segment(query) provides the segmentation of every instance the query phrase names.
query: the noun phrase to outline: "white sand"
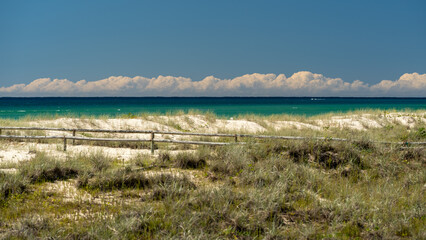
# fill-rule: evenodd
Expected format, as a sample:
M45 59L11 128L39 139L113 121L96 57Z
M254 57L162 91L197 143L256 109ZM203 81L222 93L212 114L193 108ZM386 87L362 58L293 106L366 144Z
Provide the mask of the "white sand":
M283 129L293 128L294 129L304 129L321 130L321 127L306 123L297 122L293 121L278 121L272 122L268 121L267 124L277 131Z
M242 132L255 133L262 132L266 131L266 129L258 124L257 123L245 120L219 120L214 124L216 128L222 130L222 131L233 132L233 131Z
M33 126L43 126L73 128L98 129L144 130L173 131L207 132L211 133L224 132L259 133L266 131L267 129L254 121L244 120L231 120L218 119L210 124L203 115L184 115L182 116L150 116L145 119L84 119L64 118L34 122L28 123ZM418 123L426 123L425 113L421 113L416 115L407 113L397 113L390 113L386 115L374 116L370 114L339 116L333 116L327 119L321 119L307 122L285 121L273 121L265 120L264 123L269 127L276 130L285 129L305 129L320 130L324 128L347 128L355 130L365 130L371 128L379 128L391 123L400 124L412 128ZM150 138L147 134L143 135L139 134L125 134L129 138L133 137L146 139ZM56 132L52 131L49 135L68 135L71 133ZM174 138L178 138L181 136L170 136ZM96 135L94 132L90 134Z
M333 116L326 119L310 120L306 122L287 121L275 120L277 121L264 120L262 126L257 122L246 120L220 119L210 122L203 115L163 116L150 116L145 119L88 119L62 118L54 120L46 120L27 123L31 126L52 127L98 129L145 130L176 131L183 131L213 133L220 133L227 132L260 134L268 130L297 129L319 130L333 128L345 128L355 130L362 131L372 128L380 128L390 124L399 124L412 129L417 124L426 123L426 112L417 114L396 112L387 114L375 115L370 114L337 116ZM28 160L35 156L35 151L42 151L47 152L51 155L62 159L66 158L67 154L87 153L101 151L111 157L126 161L135 157L139 154L150 154L150 150L146 149L141 150L125 148L116 148L82 145L74 146L68 143L68 148L66 153L62 151L62 144L40 144L27 142L12 142L0 146L0 163L15 162ZM78 136L97 136L122 138L150 139L150 134L115 134L93 133L78 133ZM158 134L155 139L186 139L190 136L163 135ZM47 135L69 135L72 133L50 131L46 131Z
M21 161L29 160L36 154L31 153L27 150L21 150L13 149L14 145L11 145L9 149L4 150L0 150L0 162L11 162L13 163Z

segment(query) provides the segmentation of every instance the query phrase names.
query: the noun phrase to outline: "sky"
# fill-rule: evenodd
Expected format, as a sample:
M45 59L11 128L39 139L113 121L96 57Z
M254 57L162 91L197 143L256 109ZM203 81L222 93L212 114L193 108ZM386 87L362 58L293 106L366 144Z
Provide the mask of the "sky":
M426 1L419 0L355 1L308 0L288 1L217 0L213 1L200 0L116 1L46 0L42 1L0 0L0 97L5 96L374 96L407 96L426 97Z

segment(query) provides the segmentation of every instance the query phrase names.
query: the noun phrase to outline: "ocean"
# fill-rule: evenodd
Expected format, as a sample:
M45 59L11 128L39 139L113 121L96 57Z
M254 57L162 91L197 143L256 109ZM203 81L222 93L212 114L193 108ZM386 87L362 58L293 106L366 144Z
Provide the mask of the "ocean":
M112 117L126 115L136 115L140 113L171 113L179 111L186 111L195 110L199 112L212 112L219 116L224 116L228 117L249 114L263 115L284 114L311 116L333 112L344 112L367 109L375 109L388 110L393 109L400 110L409 109L413 110L426 109L426 98L329 98L307 97L196 97L96 97L92 98L70 97L44 97L42 98L0 98L0 118L15 118L45 116L94 116L107 115Z

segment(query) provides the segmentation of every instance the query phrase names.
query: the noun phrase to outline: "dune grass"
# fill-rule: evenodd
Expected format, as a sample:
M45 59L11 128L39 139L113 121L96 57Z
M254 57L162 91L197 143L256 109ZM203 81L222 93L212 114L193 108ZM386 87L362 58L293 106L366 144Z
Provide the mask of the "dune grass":
M425 125L418 122L412 129L391 121L389 127L373 128L363 131L345 129L301 130L296 129L268 130L270 134L304 136L341 137L355 140L351 142L318 141L309 139L303 141L269 140L247 140L247 144L216 147L195 147L174 155L161 146L156 155L140 154L125 162L99 152L74 154L69 152L63 160L47 153L37 151L33 159L10 166L17 169L16 173L0 173L0 239L240 239L426 239L426 217L426 150L420 147L380 144L375 141L426 141Z
M99 152L87 155L69 156L66 161L57 160L39 152L33 160L19 165L17 174L0 174L1 194L0 235L4 238L27 239L57 237L64 239L84 238L89 239L165 238L210 239L318 239L326 238L353 239L425 238L426 210L424 196L426 176L426 160L424 150L389 148L369 142L343 143L311 141L301 142L267 141L263 143L210 148L202 146L195 151L171 156L166 151L156 158L148 155L141 155L124 165ZM46 184L70 180L79 195L89 194L94 198L88 201L78 197L74 200L67 199L62 194L46 190ZM94 199L104 199L99 203Z

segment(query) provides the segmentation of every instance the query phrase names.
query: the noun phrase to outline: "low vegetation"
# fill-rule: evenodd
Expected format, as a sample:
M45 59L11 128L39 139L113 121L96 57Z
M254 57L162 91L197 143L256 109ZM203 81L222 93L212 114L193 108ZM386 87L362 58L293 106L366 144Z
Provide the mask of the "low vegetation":
M184 153L178 153L175 160L175 166L180 168L187 169L192 169L203 168L206 164L206 158L209 157L204 155L198 151L198 154Z
M154 155L141 154L126 162L108 156L101 152L74 155L69 152L65 160L48 153L37 152L33 159L14 165L17 173L0 173L0 238L11 239L248 239L426 239L426 160L425 149L418 146L380 144L374 141L391 139L418 141L426 141L423 124L410 129L393 125L387 129L340 133L357 141L343 142L308 140L303 141L263 140L250 141L243 145L232 145L220 147L200 147L175 153L163 150ZM320 135L333 135L335 130L323 130ZM375 135L373 142L371 134Z
M128 168L111 171L102 172L95 174L91 174L82 176L78 179L77 186L84 189L89 190L97 190L106 191L126 189L142 189L151 188L154 186L160 186L167 187L176 184L183 186L196 186L190 182L186 176L175 176L171 174L159 173L161 174L149 174L137 171L132 171Z

